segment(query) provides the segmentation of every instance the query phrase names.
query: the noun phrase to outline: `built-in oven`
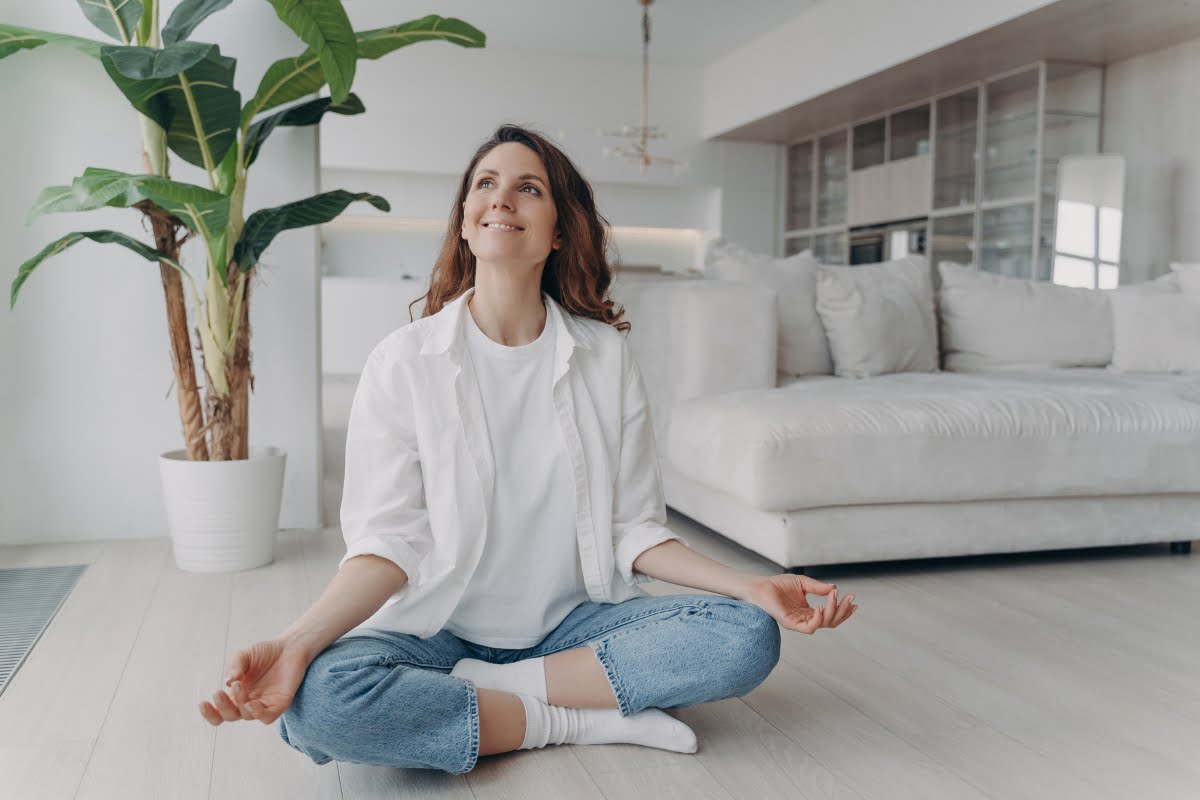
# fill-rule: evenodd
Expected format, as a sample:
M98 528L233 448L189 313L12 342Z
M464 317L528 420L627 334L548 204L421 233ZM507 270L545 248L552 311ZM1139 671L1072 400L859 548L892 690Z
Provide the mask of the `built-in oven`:
M921 219L887 224L854 228L849 231L849 263L853 265L875 263L894 259L913 254L924 254L926 250L926 241L927 219Z

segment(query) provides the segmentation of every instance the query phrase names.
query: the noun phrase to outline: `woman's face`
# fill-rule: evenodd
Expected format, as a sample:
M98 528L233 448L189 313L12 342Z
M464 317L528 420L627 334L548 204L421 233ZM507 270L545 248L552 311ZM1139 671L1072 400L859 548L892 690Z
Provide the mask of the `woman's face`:
M556 230L557 214L545 168L536 152L519 143L510 142L497 145L479 161L470 179L469 190L464 203L464 215L461 233L478 261L502 264L543 264L551 250L559 247L560 239Z

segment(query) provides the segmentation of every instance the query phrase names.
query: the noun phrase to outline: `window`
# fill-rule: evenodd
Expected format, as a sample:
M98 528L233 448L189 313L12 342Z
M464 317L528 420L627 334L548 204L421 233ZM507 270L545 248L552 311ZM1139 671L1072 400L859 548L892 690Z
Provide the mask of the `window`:
M1118 285L1121 226L1122 210L1073 201L1060 200L1057 205L1053 282L1062 285L1095 289L1112 289Z

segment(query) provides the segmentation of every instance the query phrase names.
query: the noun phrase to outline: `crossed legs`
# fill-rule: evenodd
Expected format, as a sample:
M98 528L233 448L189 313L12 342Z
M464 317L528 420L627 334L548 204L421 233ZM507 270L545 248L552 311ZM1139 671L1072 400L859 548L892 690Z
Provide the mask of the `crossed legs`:
M617 708L617 702L602 666L591 648L586 646L545 656L547 702L552 705L574 708ZM524 706L517 695L501 691L481 688L477 690L480 721L480 743L479 756L514 751L522 744L526 729Z

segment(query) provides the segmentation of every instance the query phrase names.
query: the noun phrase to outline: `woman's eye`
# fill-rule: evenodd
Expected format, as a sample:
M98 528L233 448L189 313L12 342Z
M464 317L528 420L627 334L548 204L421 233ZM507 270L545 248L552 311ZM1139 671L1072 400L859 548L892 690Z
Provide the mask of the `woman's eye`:
M476 188L481 189L493 184L490 178L482 178L476 183ZM532 190L533 194L537 195L541 194L540 190L534 184L527 184L521 187L521 190L528 189Z

